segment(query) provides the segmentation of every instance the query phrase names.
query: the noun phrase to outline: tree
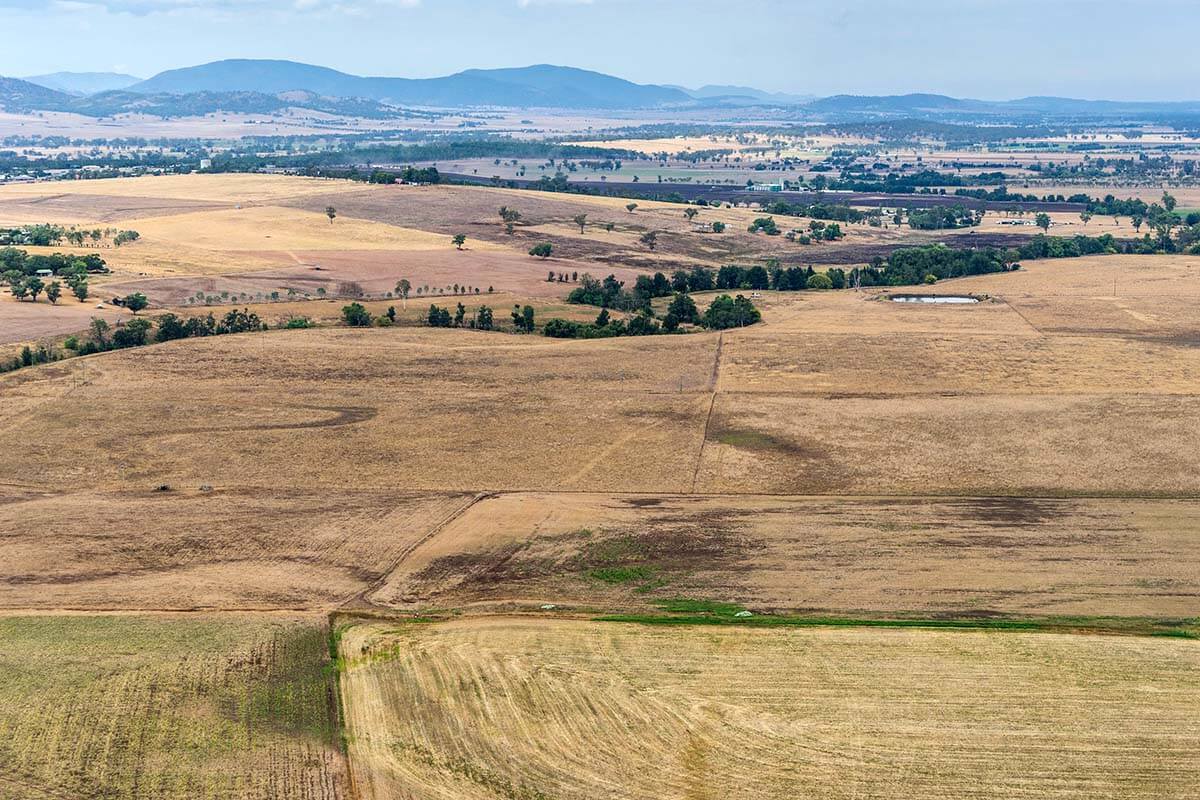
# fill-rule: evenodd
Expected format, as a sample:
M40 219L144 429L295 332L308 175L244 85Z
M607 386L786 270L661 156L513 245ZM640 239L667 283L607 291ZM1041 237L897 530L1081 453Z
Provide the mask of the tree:
M671 315L678 322L695 323L699 318L699 313L696 305L693 299L687 294L681 292L675 294L668 308L668 315Z
M711 329L724 329L744 326L758 322L761 318L761 314L748 299L739 294L735 299L726 294L715 298L704 314L704 325Z
M122 300L122 305L130 310L134 314L148 306L148 300L144 294L139 292L126 295Z
M506 233L510 235L513 233L515 223L520 220L521 216L520 212L515 209L512 209L506 206L502 206L499 210L499 214L503 222L505 223Z
M552 243L544 242L536 245L530 249L529 253L530 255L544 259L548 258L553 252L553 248Z
M451 327L451 316L448 309L441 308L436 305L431 305L427 317L427 323L433 327Z
M406 302L412 287L410 282L407 278L403 278L397 282L394 289L395 293L402 297L404 304L405 309L406 307Z
M518 305L514 305L511 315L515 329L526 332L532 332L535 327L535 312L532 306L526 305L523 308Z
M11 284L10 290L13 297L18 300L22 300L29 294L28 283L23 279L19 279Z
M465 316L465 307L460 301L457 305L454 317L454 323L455 327L462 327Z
M1037 227L1042 228L1044 232L1047 232L1051 224L1051 218L1044 212L1039 212L1035 218L1035 223Z
M1140 232L1140 228L1144 223L1144 217L1139 214L1135 214L1131 216L1131 222L1136 232Z
M483 304L477 311L475 317L475 327L482 330L492 330L494 325L494 314L491 308Z
M683 212L687 220L691 222L699 212L696 208L692 207L688 207Z
M614 230L615 224L611 222L607 222L604 226L606 231L610 233Z
M102 348L106 345L106 336L111 327L105 319L93 317L90 322L89 329L92 337L96 344Z
M726 228L726 223L719 221L713 221L711 224L711 228L713 232L719 234L724 232Z
M458 250L462 250L464 244L467 238L465 234L457 234L452 237L452 242Z
M332 206L327 206L325 210L325 214L329 219L332 226L334 220L337 215L336 209Z
M653 231L650 231L643 234L640 238L640 242L647 247L651 251L655 250L657 242L657 233Z
M61 294L61 284L57 281L53 281L47 285L45 290L47 298L51 304L56 304Z
M371 315L363 305L356 302L354 302L343 307L342 312L343 319L346 324L352 327L369 327L371 324Z
M635 211L638 207L638 204L635 202L630 202L625 206L628 212L631 213Z
M582 213L574 216L573 219L574 223L578 225L580 229L581 234L585 233L584 232L587 219L587 213Z
M823 273L817 273L807 278L806 287L811 290L828 290L833 288L833 283L829 276Z
M602 308L594 323L598 327L603 328L609 324L610 318L609 310L606 308Z
M1079 213L1080 218L1084 225L1086 226L1090 221L1093 217L1093 212L1086 210Z
M44 282L39 278L35 276L28 278L25 282L25 288L30 296L32 301L36 302L38 294L41 293L45 286Z
M86 301L89 291L88 282L84 279L79 279L69 283L72 294L82 303Z
M1173 212L1177 205L1177 201L1175 197L1164 191L1162 198L1162 204L1168 212Z

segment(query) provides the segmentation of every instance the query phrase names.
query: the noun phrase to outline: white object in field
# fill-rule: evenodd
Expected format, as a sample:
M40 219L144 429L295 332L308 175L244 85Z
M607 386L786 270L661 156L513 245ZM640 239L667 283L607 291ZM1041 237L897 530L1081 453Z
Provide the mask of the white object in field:
M743 618L753 616L752 612L745 610L737 612L733 616Z
M556 604L548 603L546 604L542 604L540 607L541 610L553 610L557 608Z

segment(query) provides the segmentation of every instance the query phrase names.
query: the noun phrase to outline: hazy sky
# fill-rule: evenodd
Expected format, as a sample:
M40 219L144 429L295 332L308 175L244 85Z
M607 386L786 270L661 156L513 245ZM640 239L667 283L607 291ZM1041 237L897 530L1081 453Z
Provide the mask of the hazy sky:
M232 57L293 59L363 74L427 78L468 68L553 63L599 70L637 81L696 86L707 83L739 84L804 94L933 92L990 99L1042 94L1121 99L1200 99L1200 62L1195 53L1200 25L1200 0L1156 0L1151 5L1123 0L863 0L816 2L805 0L0 0L0 74L15 76L57 71L123 71L146 77L161 70Z

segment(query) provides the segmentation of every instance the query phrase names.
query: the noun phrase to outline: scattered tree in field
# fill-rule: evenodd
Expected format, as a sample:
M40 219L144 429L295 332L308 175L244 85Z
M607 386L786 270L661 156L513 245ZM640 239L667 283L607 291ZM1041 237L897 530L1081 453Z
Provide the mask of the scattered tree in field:
M1081 220L1085 226L1088 224L1093 217L1093 213L1091 211L1085 210L1079 214Z
M333 222L337 215L336 209L332 206L327 206L325 210L325 214L329 219L332 226Z
M1144 217L1139 214L1134 214L1131 218L1131 222L1136 232L1140 232L1140 228L1144 223Z
M38 294L42 292L45 287L44 282L39 278L35 276L27 279L24 283L25 289L33 302L36 302Z
M610 314L608 308L603 308L597 317L594 324L598 327L602 328L608 325L610 320Z
M580 229L581 234L585 233L584 232L587 219L587 213L582 213L574 216L573 219L574 223L578 225Z
M10 291L13 297L18 300L23 300L29 293L26 282L22 277L11 283L10 287Z
M354 302L343 307L342 312L343 319L346 324L352 327L369 327L371 324L371 315L363 305L356 302Z
M451 327L451 316L448 309L438 307L437 305L431 305L427 317L427 323L432 327Z
M640 237L640 242L650 250L655 250L657 243L657 233L653 231L648 231Z
M1169 212L1173 212L1177 205L1177 199L1164 190L1162 197L1162 206Z
M510 208L506 206L502 206L499 210L499 214L505 226L505 230L506 234L511 235L514 233L515 223L520 220L521 216L520 212L515 209Z
M713 221L711 224L711 228L713 232L719 234L724 232L726 228L726 223L719 221Z
M697 216L699 212L696 208L692 207L688 207L683 212L688 221L690 222Z
M635 211L638 207L638 204L635 202L631 202L625 205L628 212L631 213Z
M51 304L56 304L61 295L61 284L57 281L53 281L47 285L45 290L47 298Z
M394 306L389 306L385 314L385 315L391 322L395 322L396 315L396 311Z
M86 301L89 293L88 283L86 279L77 279L69 282L69 286L72 293L77 299L81 303Z
M406 309L406 302L412 287L410 282L406 277L396 283L394 290L395 294L399 295L403 299Z
M148 300L145 295L139 292L127 295L123 298L121 304L135 314L148 306Z
M1043 229L1043 231L1047 231L1051 225L1051 219L1048 214L1041 212L1036 215L1035 220L1036 226Z
M604 226L605 230L610 233L614 230L615 224L611 222L607 222Z
M481 330L492 330L494 325L494 315L492 309L484 304L476 311L474 322L474 327Z
M458 250L462 250L463 246L465 243L467 237L463 234L457 234L452 237L452 242Z
M454 327L462 327L463 325L466 310L464 305L460 302L457 305L454 317Z
M530 255L544 259L548 258L553 253L553 247L551 243L544 242L536 245L530 249L529 253Z

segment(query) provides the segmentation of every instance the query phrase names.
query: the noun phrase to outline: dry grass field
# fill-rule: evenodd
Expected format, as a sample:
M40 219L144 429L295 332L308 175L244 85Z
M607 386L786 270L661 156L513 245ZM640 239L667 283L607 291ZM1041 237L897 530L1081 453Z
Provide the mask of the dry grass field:
M374 602L417 611L466 604L483 608L556 602L579 606L646 610L667 598L686 597L741 604L751 609L815 614L974 615L1110 617L1188 617L1195 614L1200 593L1200 558L1194 527L1200 511L1197 501L982 498L876 498L510 493L483 499L413 550L369 598Z
M1200 257L1097 257L1025 263L1019 272L940 282L926 291L983 298L961 306L896 304L884 290L761 294L762 323L718 333L576 341L419 325L428 304L492 307L503 322L514 303L536 305L538 318L593 319L597 309L564 304L565 284L545 282L546 270L619 274L726 257L701 253L678 206L647 203L631 215L615 200L460 187L389 187L247 175L70 183L53 202L89 218L153 208L120 224L143 232L138 244L104 251L115 271L96 283L96 298L138 289L179 313L220 313L247 303L268 322L307 315L323 327L188 339L60 361L0 375L0 669L0 798L489 798L922 797L1194 798L1200 795L1200 539ZM0 300L0 341L81 329L94 309L65 299L58 308ZM345 299L316 299L318 288L359 281L373 315L396 305L398 325L355 330L335 324ZM401 276L418 286L493 285L478 295L381 299ZM38 197L39 186L0 188L0 213ZM740 209L719 210L742 227L723 247L757 247ZM519 203L526 224L506 237L495 209ZM524 253L540 237L564 254L541 263ZM653 255L635 242L647 226L664 232ZM863 231L877 245L907 238L907 231ZM582 236L569 218L585 210L591 224ZM460 229L470 238L461 253L448 240Z
M336 800L350 797L345 762L340 750L324 620L289 616L217 615L204 617L169 615L61 616L0 616L0 665L6 678L0 684L0 798L7 800L91 799Z
M1200 758L1200 653L1194 642L1044 634L847 630L751 630L664 628L578 621L482 618L441 624L362 625L348 629L341 639L350 764L364 798L680 798L985 798L1027 796L1062 798L1194 798Z

